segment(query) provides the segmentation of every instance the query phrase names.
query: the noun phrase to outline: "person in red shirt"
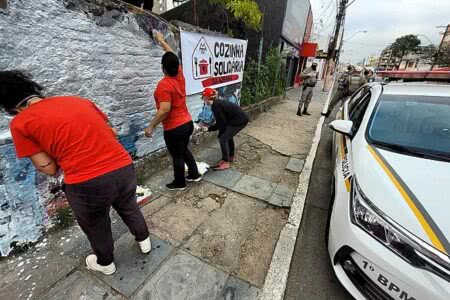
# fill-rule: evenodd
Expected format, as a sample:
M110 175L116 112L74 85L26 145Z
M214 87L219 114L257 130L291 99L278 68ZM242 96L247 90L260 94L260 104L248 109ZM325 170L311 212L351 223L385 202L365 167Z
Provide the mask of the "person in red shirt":
M73 96L58 96L46 98L42 93L42 87L18 71L0 71L0 104L9 114L14 115L10 127L18 158L29 157L38 171L54 177L60 169L64 172L65 182L64 188L68 201L81 228L87 235L94 253L86 257L87 268L111 275L116 270L113 253L114 247L109 214L111 206L115 209L136 239L143 253L150 253L151 245L147 225L137 204L135 196L136 186L136 175L131 158L116 138L115 131L109 127L107 116L97 108L95 104L89 100Z
M199 174L196 162L188 147L190 139L194 129L192 119L186 104L185 79L178 58L174 53L172 49L166 42L162 34L158 32L155 36L156 41L160 43L166 52L163 56L162 61L162 66L165 76L158 84L154 94L157 111L149 126L145 130L145 136L151 137L155 128L158 124L162 123L164 130L164 137L166 145L173 161L174 174L175 180L165 186L170 190L184 190L186 187L186 181L201 181L201 175ZM185 178L185 163L188 167L188 176Z

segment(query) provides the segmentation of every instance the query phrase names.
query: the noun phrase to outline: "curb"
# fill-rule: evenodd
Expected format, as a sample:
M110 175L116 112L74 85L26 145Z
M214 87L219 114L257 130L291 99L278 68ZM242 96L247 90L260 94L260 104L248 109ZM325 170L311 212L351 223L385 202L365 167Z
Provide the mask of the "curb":
M283 300L290 268L298 233L301 223L312 170L313 165L317 152L318 147L321 137L322 128L325 120L325 116L321 116L317 125L311 148L304 165L303 170L300 175L297 189L295 193L288 220L281 233L274 252L268 273L267 273L261 295L259 297L260 300ZM332 89L328 92L327 100L324 107L328 108L328 104L331 98Z

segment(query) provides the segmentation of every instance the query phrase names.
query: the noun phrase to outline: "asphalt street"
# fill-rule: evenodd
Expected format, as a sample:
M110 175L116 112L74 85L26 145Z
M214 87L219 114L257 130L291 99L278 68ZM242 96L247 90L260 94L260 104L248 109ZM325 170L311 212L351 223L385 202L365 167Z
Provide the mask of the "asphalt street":
M330 116L325 122L316 157L314 163L302 223L299 232L289 275L285 296L285 300L298 299L321 299L346 300L352 298L339 282L334 274L325 244L325 231L331 195L332 164L331 159L332 132L327 125L333 120Z

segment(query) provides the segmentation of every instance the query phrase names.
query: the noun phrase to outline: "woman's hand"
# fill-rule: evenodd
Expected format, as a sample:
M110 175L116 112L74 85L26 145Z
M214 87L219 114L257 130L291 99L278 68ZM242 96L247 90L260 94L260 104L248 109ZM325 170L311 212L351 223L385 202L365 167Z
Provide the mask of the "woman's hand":
M159 32L155 32L154 37L155 41L156 41L161 44L164 42L165 42L165 41L164 37L162 33L158 31Z
M164 50L164 51L169 52L174 52L170 45L165 41L164 35L160 32L155 30L154 32L153 30L153 37L155 41L161 45Z
M149 138L150 138L154 135L153 134L154 129L150 126L146 128L145 128L144 132L146 137Z

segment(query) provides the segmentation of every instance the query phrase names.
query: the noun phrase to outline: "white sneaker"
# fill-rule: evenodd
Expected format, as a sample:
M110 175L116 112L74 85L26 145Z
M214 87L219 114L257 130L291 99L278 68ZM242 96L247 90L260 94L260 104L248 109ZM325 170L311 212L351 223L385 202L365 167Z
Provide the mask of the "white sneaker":
M116 267L114 263L114 262L107 266L103 266L98 264L97 261L97 257L95 254L91 254L86 257L86 262L87 268L91 270L100 272L106 275L110 275L116 272Z
M143 254L149 254L152 249L152 247L150 237L148 237L148 238L141 242L138 242L138 243Z

